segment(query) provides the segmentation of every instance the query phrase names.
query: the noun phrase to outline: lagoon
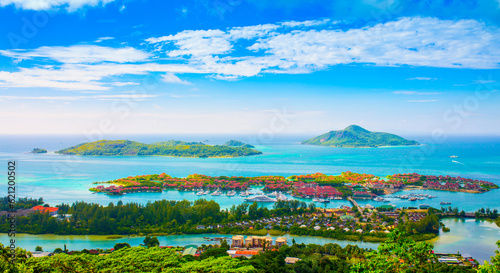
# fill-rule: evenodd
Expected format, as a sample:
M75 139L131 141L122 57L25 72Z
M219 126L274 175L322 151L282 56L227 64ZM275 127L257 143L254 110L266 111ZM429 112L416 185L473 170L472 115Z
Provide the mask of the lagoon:
M471 219L443 219L442 222L452 230L448 233L440 232L440 236L429 241L435 245L434 251L440 253L455 253L470 254L481 263L493 256L496 249L495 241L500 239L500 229L495 224L490 222ZM16 234L16 246L32 251L38 246L42 246L45 251L52 251L56 248L64 248L64 244L70 250L94 249L99 248L104 249L113 248L114 244L124 242L128 243L132 246L137 246L143 242L144 236L132 237L124 236L118 239L108 239L108 235L103 236L93 235L56 235L48 234L42 235ZM214 238L215 237L223 237L230 238L234 235L206 234L198 234L194 235L179 235L159 236L160 245L177 246L209 244L218 243L214 241L205 241L204 237ZM294 236L287 234L281 237L286 237L289 244L295 239L296 243L317 244L335 243L344 246L349 244L354 245L358 245L359 247L377 249L378 243L344 241L326 238L309 236ZM5 245L10 238L5 233L0 235L0 242ZM272 236L274 241L278 236Z

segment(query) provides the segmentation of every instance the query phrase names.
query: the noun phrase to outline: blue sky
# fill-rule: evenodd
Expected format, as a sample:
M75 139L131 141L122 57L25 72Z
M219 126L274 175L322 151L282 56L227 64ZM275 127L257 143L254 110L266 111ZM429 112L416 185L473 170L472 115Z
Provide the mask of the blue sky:
M332 1L197 0L193 1L103 0L0 0L0 117L3 134L42 134L57 133L80 134L99 132L106 134L137 133L320 133L355 124L377 131L387 131L409 135L442 131L452 134L500 134L500 83L500 1L400 1L396 0Z

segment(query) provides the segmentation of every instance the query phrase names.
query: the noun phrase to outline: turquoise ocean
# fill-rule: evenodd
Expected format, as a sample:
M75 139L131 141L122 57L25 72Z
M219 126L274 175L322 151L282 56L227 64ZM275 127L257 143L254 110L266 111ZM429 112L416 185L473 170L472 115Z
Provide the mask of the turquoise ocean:
M301 140L310 136L295 135L281 136L263 141L252 135L147 135L111 136L107 139L127 139L150 143L157 141L175 139L190 141L200 141L209 140L206 144L220 144L229 139L238 139L254 145L263 155L234 158L181 158L152 156L136 157L124 156L104 157L82 156L68 156L55 154L54 151L87 141L84 136L43 136L0 136L0 159L4 164L5 168L0 169L0 174L6 175L7 160L17 160L17 193L18 197L43 197L46 202L52 205L77 201L93 202L105 205L117 201L145 203L160 199L180 200L184 199L193 200L200 197L191 192L165 191L161 193L137 193L120 196L109 196L102 194L94 194L87 190L97 181L105 181L130 176L147 174L164 173L181 178L194 173L210 175L243 176L308 174L318 172L335 175L345 171L368 173L383 177L396 173L413 173L457 176L485 180L500 184L500 136L449 137L443 143L436 143L429 137L421 136L407 137L419 141L423 145L410 147L366 148L361 149L320 147L300 144ZM500 190L495 190L482 194L477 194L437 191L410 191L416 193L430 193L438 198L411 202L387 196L391 203L401 207L428 204L435 207L440 207L439 202L444 201L452 202L451 206L471 212L483 207L500 209ZM243 202L243 197L212 196L206 195L202 198L215 199L224 208ZM48 154L32 154L28 152L35 147L48 149ZM330 202L326 207L337 207L348 202L339 200ZM382 204L368 199L359 203L377 205ZM258 187L252 191L259 192Z

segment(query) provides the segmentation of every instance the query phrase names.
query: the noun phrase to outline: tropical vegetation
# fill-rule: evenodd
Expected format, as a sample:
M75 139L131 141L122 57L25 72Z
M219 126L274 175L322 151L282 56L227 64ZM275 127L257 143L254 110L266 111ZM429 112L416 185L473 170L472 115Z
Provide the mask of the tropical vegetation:
M70 155L115 156L151 156L155 155L160 156L191 157L236 157L262 154L262 152L246 147L232 147L221 145L209 145L199 142L192 142L174 141L158 142L150 144L146 144L138 142L126 140L100 140L95 142L83 143L57 151L55 153Z
M332 131L313 138L302 141L302 144L336 147L350 147L354 148L367 147L394 146L400 146L419 145L419 143L412 140L408 140L396 135L382 132L372 132L356 125L351 125L342 130Z

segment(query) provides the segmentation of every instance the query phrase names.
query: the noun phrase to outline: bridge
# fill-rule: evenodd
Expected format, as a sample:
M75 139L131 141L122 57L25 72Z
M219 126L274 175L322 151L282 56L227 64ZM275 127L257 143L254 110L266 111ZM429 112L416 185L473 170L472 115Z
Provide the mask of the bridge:
M350 195L347 199L355 206L357 207L358 211L362 213L363 210L359 204L358 204Z

